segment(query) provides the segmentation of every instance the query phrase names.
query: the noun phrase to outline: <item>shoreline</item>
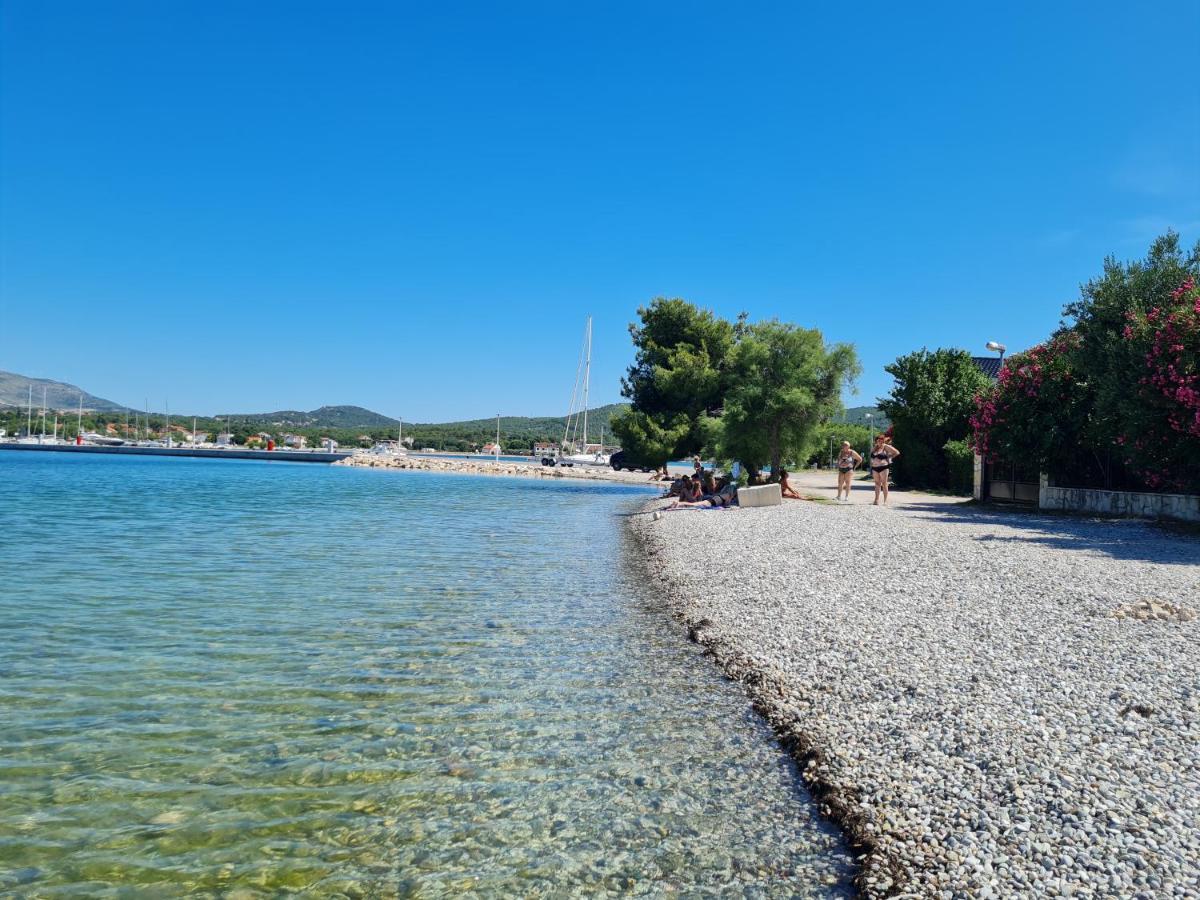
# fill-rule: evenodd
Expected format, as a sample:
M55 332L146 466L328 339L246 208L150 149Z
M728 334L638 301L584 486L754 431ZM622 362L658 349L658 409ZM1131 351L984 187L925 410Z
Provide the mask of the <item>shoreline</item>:
M533 462L497 462L480 459L453 458L409 455L394 457L359 454L332 463L332 465L362 468L421 471L535 479L571 479L587 481L604 481L644 487L658 491L662 490L661 482L651 482L647 473L614 470L610 467L589 466L552 467Z
M854 882L862 897L915 896L1036 897L1061 893L1194 896L1199 877L1200 696L1199 543L1137 522L1062 521L1042 516L914 500L892 508L796 502L773 508L631 517L630 524L666 607L732 680L738 681L794 760L822 813L840 827L859 865ZM723 564L696 572L695 548Z

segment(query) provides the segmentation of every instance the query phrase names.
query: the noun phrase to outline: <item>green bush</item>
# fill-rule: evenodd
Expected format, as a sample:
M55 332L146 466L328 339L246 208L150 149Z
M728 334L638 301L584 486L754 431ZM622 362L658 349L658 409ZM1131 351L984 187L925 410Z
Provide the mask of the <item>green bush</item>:
M947 467L947 484L950 491L957 494L968 495L973 493L974 473L974 452L967 440L948 440L943 447L943 453Z

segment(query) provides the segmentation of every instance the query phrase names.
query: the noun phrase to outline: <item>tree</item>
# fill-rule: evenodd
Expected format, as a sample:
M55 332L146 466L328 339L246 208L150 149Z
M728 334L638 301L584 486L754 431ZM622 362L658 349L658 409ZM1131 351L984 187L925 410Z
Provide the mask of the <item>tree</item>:
M658 465L699 452L711 438L712 424L709 419L720 411L726 387L726 363L742 326L742 319L735 325L681 299L657 298L637 312L642 324L631 324L630 331L636 350L635 360L622 380L622 394L631 401L631 410L612 419L611 428L630 458L644 465Z
M724 456L740 460L753 475L768 464L778 473L785 457L800 458L810 444L818 425L839 409L842 387L855 379L861 369L851 344L826 345L820 332L771 319L745 328L730 356L720 441Z
M968 351L954 349L938 349L932 352L924 349L902 356L884 369L894 377L894 385L888 397L879 399L878 406L893 424L895 445L903 453L902 466L897 467L896 476L899 481L913 485L938 488L948 487L950 480L950 465L945 452L947 442L965 440L971 432L970 420L975 411L975 397L990 387L991 381L974 363Z

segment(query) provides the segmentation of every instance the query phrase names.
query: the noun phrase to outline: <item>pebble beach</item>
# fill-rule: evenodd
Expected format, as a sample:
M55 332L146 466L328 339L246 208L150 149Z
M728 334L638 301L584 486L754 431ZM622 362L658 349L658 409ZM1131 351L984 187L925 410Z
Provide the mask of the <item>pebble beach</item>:
M826 814L839 823L858 855L857 889L866 897L1200 897L1200 564L1200 537L1140 522L1089 520L965 505L895 493L892 507L874 507L858 492L852 504L790 500L782 507L637 515L631 522L666 604L732 679L738 680L794 757Z

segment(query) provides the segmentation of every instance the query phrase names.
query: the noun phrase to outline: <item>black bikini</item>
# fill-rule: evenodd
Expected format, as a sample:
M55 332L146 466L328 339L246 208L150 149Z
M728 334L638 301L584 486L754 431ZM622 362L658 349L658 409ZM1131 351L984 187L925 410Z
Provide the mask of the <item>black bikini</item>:
M887 461L881 465L872 465L871 468L873 472L883 471L890 468L891 462L890 454L880 451L882 452L873 452L871 455L872 460L881 459Z

